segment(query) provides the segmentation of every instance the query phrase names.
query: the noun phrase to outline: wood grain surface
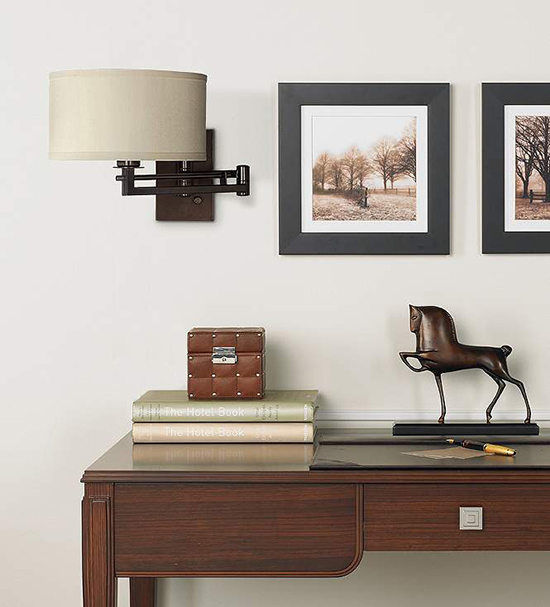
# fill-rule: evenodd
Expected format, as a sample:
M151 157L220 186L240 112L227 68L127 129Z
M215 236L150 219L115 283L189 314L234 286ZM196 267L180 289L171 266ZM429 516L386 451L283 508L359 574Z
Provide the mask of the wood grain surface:
M86 492L82 502L83 599L85 607L116 607L117 595L117 582L114 572L114 567L113 507L113 484L98 484L86 485Z
M156 601L156 578L142 577L144 578L130 578L130 607L155 607Z
M282 575L299 576L322 575L344 575L356 567L362 555L362 487L358 485L311 484L305 485L273 484L173 484L120 484L116 485L115 530L115 565L117 575L183 576L236 575Z
M380 484L365 486L364 505L364 550L431 551L436 550L550 550L550 485L489 485L472 483L468 484L410 484L406 485ZM466 506L483 507L483 530L459 530L459 509Z

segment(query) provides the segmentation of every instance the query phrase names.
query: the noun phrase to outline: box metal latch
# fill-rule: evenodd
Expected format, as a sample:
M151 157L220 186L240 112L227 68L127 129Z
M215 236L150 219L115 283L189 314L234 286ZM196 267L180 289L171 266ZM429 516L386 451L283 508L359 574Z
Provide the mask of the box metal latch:
M212 360L212 364L235 364L237 361L236 347L213 347Z

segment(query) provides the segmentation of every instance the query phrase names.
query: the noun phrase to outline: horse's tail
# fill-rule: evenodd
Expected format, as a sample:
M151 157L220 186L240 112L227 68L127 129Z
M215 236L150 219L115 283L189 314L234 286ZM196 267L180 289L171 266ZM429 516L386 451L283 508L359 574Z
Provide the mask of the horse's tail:
M512 347L508 345L502 345L500 349L502 350L506 358L507 357L508 357L512 351Z

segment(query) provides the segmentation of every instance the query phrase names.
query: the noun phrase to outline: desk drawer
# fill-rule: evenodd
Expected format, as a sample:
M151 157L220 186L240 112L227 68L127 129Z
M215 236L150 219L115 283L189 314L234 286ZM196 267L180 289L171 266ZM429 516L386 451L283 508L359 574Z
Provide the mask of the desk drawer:
M550 550L550 486L539 485L456 484L382 484L365 486L364 527L364 550ZM482 509L482 529L469 528L460 529L460 507ZM463 517L463 526L476 525L477 511Z
M114 524L115 542L115 568L118 575L135 573L176 576L191 575L343 575L355 567L362 555L362 485L290 484L159 483L155 484L117 484L115 488Z

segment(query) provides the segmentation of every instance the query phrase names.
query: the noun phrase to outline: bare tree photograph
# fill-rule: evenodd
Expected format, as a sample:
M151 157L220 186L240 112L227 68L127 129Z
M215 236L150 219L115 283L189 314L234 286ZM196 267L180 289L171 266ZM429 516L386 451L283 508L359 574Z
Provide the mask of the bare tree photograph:
M417 216L417 119L413 116L391 116L329 116L316 118L313 126L312 217L313 221L415 221Z
M517 115L515 123L515 182L516 186L515 205L515 220L550 220L550 115Z

